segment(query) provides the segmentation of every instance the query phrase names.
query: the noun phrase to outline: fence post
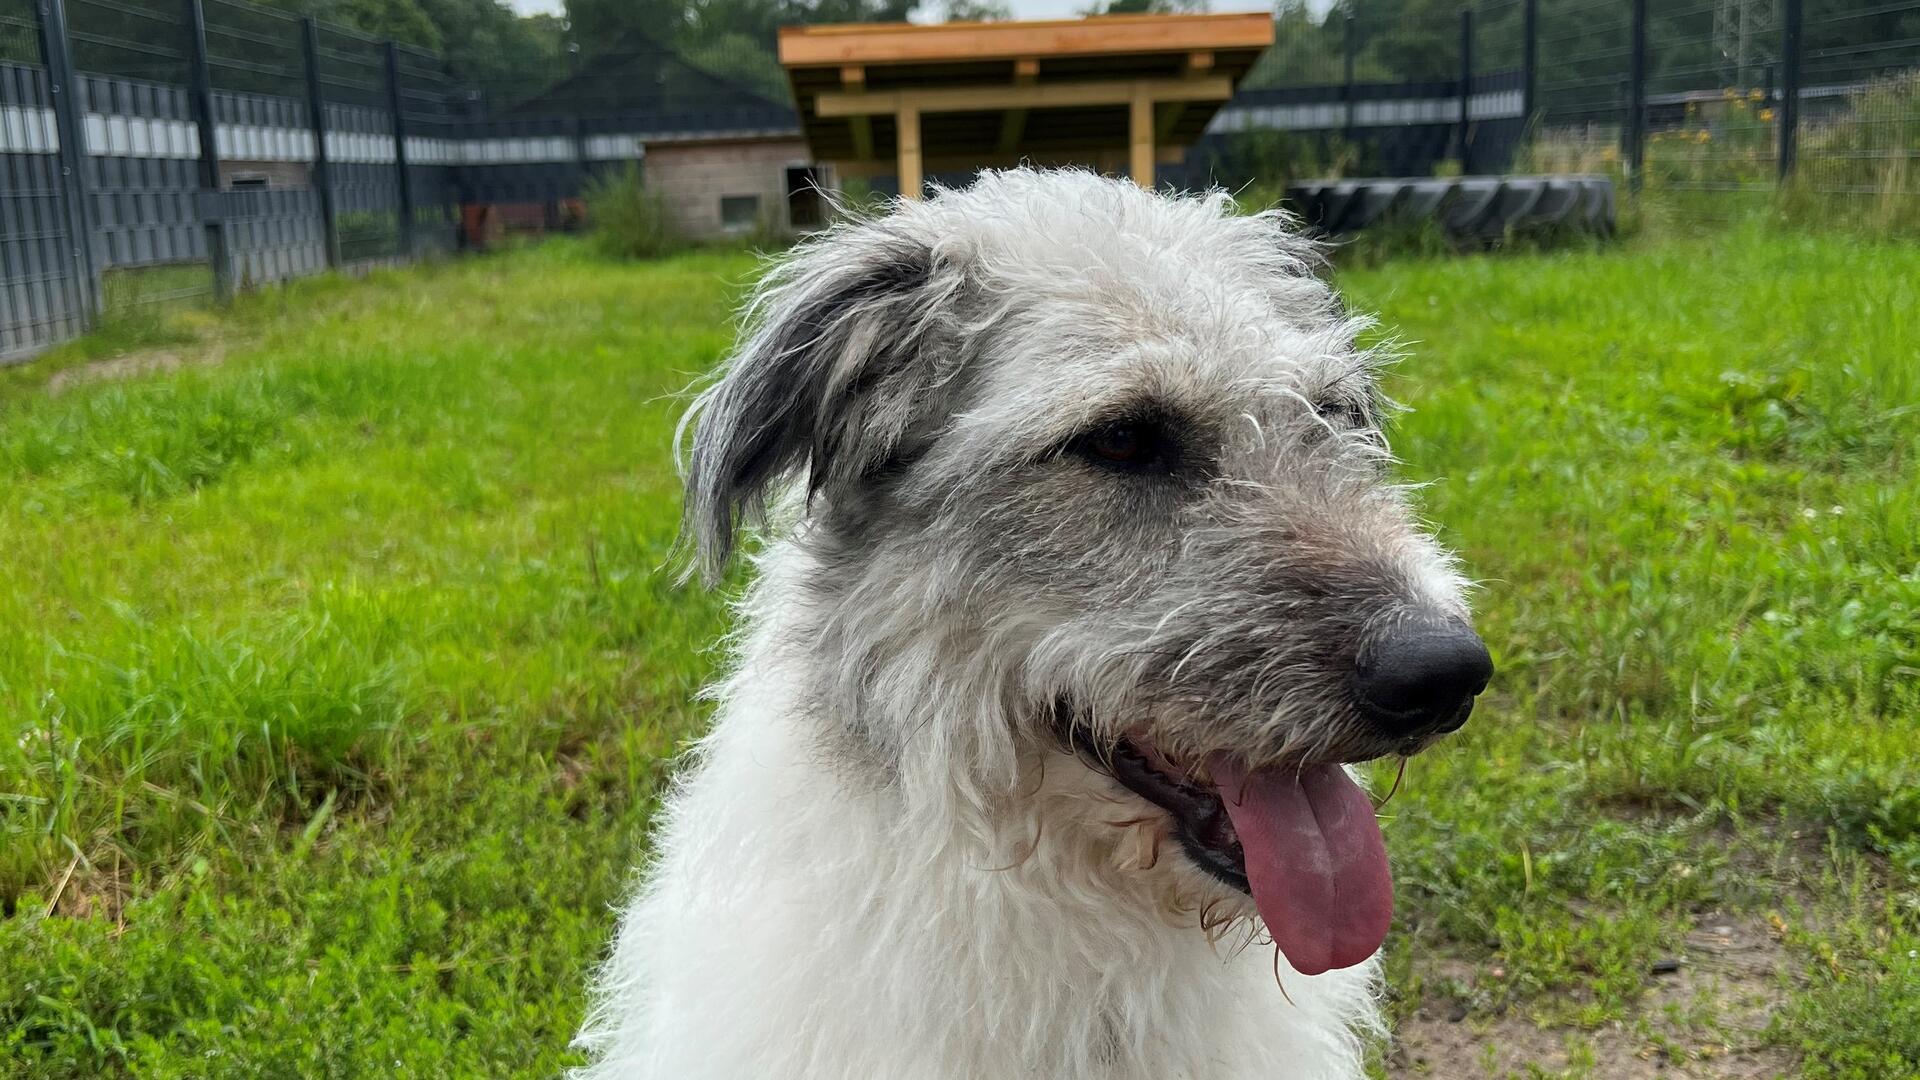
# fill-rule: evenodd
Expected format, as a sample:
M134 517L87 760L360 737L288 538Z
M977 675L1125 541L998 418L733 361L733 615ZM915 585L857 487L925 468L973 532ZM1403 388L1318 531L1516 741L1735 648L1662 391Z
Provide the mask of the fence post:
M1538 74L1538 0L1524 0L1523 10L1522 75L1522 106L1523 130L1530 132L1534 124L1537 106Z
M1355 76L1357 45L1357 36L1353 12L1350 6L1345 12L1343 22L1343 76L1344 136L1350 144L1357 139L1357 104L1355 98Z
M587 139L580 116L576 113L569 116L568 131L573 151L576 174L575 193L577 198L584 197L590 174L590 166Z
M1463 175L1472 173L1471 124L1470 104L1472 95L1474 19L1472 8L1462 8L1460 12L1459 75L1458 159Z
M326 263L329 268L338 268L341 261L337 216L326 136L325 104L322 87L317 39L318 31L315 18L309 16L301 18L301 38L305 69L307 98L314 149L311 182L318 196Z
M1629 189L1635 193L1642 187L1645 143L1647 44L1647 0L1632 0L1629 61L1627 113L1623 127L1623 156L1627 162Z
M411 173L408 162L402 88L397 44L389 39L385 47L385 57L389 105L391 111L398 187L399 247L402 258L410 260L416 255L414 208Z
M1803 53L1802 23L1803 17L1803 0L1784 0L1781 60L1781 98L1776 118L1779 128L1778 170L1781 182L1790 179L1797 163L1797 132L1800 107Z
M79 286L83 325L91 326L103 312L99 264L93 244L91 185L87 169L88 150L82 110L62 0L42 0L37 6L42 50L56 121L65 218L71 246L72 271Z
M206 34L204 7L201 0L185 0L190 68L189 101L198 132L199 153L197 210L205 231L207 249L213 272L216 298L224 301L232 297L232 283L221 196L222 181Z

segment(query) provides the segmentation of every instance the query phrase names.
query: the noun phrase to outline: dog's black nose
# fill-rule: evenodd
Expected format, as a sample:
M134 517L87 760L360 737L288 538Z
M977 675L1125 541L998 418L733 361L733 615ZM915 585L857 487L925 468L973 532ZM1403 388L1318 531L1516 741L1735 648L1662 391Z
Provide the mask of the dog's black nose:
M1485 644L1465 623L1455 620L1439 625L1412 626L1371 642L1362 650L1354 669L1357 694L1366 717L1391 738L1407 738L1454 731L1465 723L1477 695L1486 687L1494 668Z

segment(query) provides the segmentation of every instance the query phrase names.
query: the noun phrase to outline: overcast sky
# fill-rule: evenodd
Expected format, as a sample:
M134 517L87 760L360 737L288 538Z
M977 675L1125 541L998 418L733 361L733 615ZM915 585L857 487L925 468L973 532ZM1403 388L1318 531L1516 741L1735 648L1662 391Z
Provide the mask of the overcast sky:
M1011 0L1010 5L1017 19L1072 17L1082 8L1090 6L1090 0ZM524 14L545 13L560 14L565 0L507 0L512 8ZM1267 10L1270 5L1260 0L1217 0L1209 8L1214 11ZM1319 11L1332 4L1332 0L1312 0L1309 6Z

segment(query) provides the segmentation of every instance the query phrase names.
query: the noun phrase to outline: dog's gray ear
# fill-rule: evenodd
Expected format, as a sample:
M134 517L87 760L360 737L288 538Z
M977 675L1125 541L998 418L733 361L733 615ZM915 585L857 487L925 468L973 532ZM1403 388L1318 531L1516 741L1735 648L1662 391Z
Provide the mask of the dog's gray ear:
M910 428L926 413L952 347L948 312L959 281L958 271L939 267L928 245L900 235L884 219L835 230L801 245L765 278L747 309L742 345L723 367L719 381L700 395L681 426L693 425L692 448L686 475L683 538L692 543L697 566L709 581L719 574L730 555L738 526L764 524L769 502L783 480L805 469L809 501L885 468Z

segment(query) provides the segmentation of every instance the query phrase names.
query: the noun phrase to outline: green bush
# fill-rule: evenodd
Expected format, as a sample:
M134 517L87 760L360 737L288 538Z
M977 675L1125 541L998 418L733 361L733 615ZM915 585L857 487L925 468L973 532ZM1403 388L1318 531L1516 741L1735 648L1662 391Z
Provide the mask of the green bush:
M588 184L584 197L594 244L605 255L620 258L643 259L659 258L685 248L689 245L673 221L662 194L647 189L640 168L633 163L623 168L596 178Z

